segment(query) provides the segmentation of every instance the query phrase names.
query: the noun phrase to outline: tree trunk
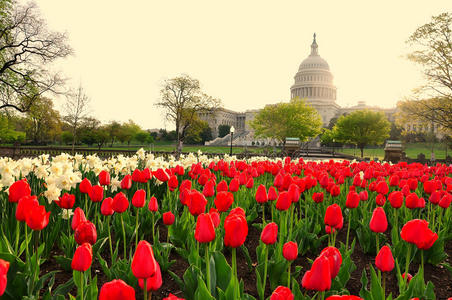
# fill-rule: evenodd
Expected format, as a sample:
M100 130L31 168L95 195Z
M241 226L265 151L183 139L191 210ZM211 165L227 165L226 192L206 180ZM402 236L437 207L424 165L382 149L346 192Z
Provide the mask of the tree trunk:
M361 158L363 158L363 153L364 147L360 147L361 154Z

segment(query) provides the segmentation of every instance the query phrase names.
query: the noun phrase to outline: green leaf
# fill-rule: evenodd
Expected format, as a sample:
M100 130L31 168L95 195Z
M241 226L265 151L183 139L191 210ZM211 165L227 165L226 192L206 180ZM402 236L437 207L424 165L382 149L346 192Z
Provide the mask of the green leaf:
M197 300L215 300L215 298L211 296L211 295L206 286L202 277L200 276L198 276L198 286L195 293L194 299Z
M223 253L219 252L215 252L211 254L213 259L214 259L215 263L216 283L219 288L225 292L231 280L232 272L232 268L231 268L223 254Z

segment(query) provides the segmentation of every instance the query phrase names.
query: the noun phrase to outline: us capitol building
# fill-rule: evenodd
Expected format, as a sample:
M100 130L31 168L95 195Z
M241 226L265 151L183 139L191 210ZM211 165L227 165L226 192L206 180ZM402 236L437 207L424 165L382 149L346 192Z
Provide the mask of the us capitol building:
M333 83L333 76L327 61L319 55L316 34L314 34L310 55L302 61L294 78L294 83L290 89L291 99L296 97L303 98L313 107L318 111L322 119L323 126L327 127L331 119L356 110L366 109L384 112L391 122L394 118L395 108L386 109L375 107L367 106L364 101L359 101L357 105L345 108L341 108L336 102L337 90ZM209 145L226 145L230 142L230 138L229 134L222 138L218 138L218 126L223 125L234 126L235 130L234 136L234 145L266 145L274 143L269 139L263 139L254 137L253 129L248 124L260 110L248 110L244 112L237 112L222 108L214 112L201 114L200 118L208 123L212 131L213 140L205 143Z

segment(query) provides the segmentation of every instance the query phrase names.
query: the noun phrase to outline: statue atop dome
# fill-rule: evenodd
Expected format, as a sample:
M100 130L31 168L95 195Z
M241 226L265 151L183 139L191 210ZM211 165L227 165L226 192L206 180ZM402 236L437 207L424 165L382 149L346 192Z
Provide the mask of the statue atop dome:
M318 52L318 46L316 40L316 33L314 33L313 36L313 41L311 47L311 55L310 53L311 57L313 55L319 55Z

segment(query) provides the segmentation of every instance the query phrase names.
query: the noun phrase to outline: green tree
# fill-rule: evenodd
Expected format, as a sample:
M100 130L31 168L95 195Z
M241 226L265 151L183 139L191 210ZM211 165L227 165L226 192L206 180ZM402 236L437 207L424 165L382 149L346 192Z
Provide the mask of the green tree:
M401 102L398 106L401 116L412 122L415 121L423 123L434 123L439 125L450 135L452 131L452 22L452 13L448 12L432 17L430 22L416 29L414 33L410 36L407 42L413 48L413 52L408 54L408 59L421 66L427 82L416 91L414 99Z
M230 132L230 130L231 126L223 124L218 126L218 137L222 138L223 137L229 134Z
M48 98L37 98L26 114L24 121L25 131L28 139L29 139L36 144L40 144L55 140L61 133L61 118L59 112L53 108L53 101Z
M207 122L202 120L198 118L197 118L195 119L194 119L190 127L187 132L185 140L187 144L195 144L204 143L202 134L206 131L206 129L210 127L209 126Z
M135 134L134 139L140 143L141 144L149 143L153 143L154 142L154 138L153 137L149 132L144 130L141 130Z
M119 131L121 130L121 125L119 122L115 121L111 121L110 123L105 126L105 128L107 131L109 136L110 146L111 147L113 147L113 143L117 140L119 135Z
M72 49L67 43L67 34L50 31L41 16L35 3L31 2L24 5L14 0L1 0L0 6L0 109L11 108L21 112L27 112L33 103L45 93L50 92L61 92L64 81L61 75L52 71L51 64L57 60L72 54Z
M182 146L188 130L192 123L199 113L211 112L220 107L220 101L209 96L202 92L199 80L194 79L187 75L183 75L172 79L166 80L160 93L161 95L160 99L155 105L164 110L165 116L167 120L174 123L175 127L177 143L177 150L179 154L182 150Z
M258 137L271 138L275 139L284 144L285 144L285 137L296 137L305 142L310 137L314 137L320 133L322 124L321 118L317 111L312 107L306 104L304 100L297 97L287 103L283 102L266 106L255 116L254 120L250 122L250 126L255 130L255 135Z
M72 143L73 139L73 135L71 131L63 131L61 134L61 140L63 144L67 145L71 143Z
M23 142L25 139L25 133L20 131L16 131L13 124L9 121L7 116L3 114L0 114L0 143L8 143Z
M128 146L130 143L137 133L141 131L142 130L140 126L135 123L131 120L130 120L126 123L122 124L119 131L118 132L118 138L121 143L123 143L127 142Z
M363 157L363 151L365 146L370 144L375 145L381 144L389 137L390 127L390 123L387 119L384 113L367 110L357 110L345 116L340 117L333 129L335 139L340 142L354 144L361 150L361 157Z

